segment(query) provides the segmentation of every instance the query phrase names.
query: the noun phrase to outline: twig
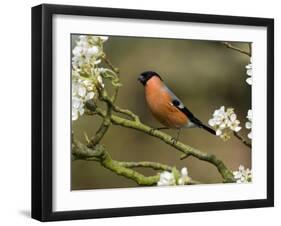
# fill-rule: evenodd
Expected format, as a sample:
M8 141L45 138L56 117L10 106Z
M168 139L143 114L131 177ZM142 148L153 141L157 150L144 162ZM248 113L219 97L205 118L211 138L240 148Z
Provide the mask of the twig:
M113 66L113 65L109 59L108 59L106 55L104 55L102 59L104 60L104 61L110 68L112 70L117 74L119 74L119 69Z
M119 80L119 69L115 67L114 67L110 60L108 59L106 55L104 55L103 58L104 62L109 66L111 70L115 72L116 74L117 79ZM112 102L114 103L116 101L118 94L119 90L119 86L116 86L114 92L114 94L112 96Z
M182 160L186 159L187 158L192 154L188 153L187 154L183 154L180 158Z
M237 132L233 132L234 136L241 141L242 141L243 144L250 148L252 148L251 142L250 144L246 139L245 139L238 133Z
M116 125L122 126L128 128L134 129L145 133L149 135L157 138L168 144L184 154L193 156L201 160L206 161L214 165L215 165L222 177L224 182L233 182L235 181L233 175L231 171L227 169L223 162L221 160L217 159L215 155L206 153L184 144L178 141L177 142L173 142L173 140L171 136L158 130L154 130L150 127L140 122L136 122L131 120L125 119L118 116L112 114L111 117L111 122ZM94 107L94 111L98 114L103 117L105 116L105 112L102 110L98 108ZM87 107L90 111L91 109L91 103L87 103Z
M243 54L245 54L250 57L251 57L251 52L246 51L239 48L235 46L234 46L228 42L222 42L222 44L226 46L228 48L239 52Z
M115 106L114 107L114 111L116 111L116 112L124 114L132 118L135 122L139 122L140 120L138 116L129 110L120 108L121 107Z
M133 120L137 122L141 121L140 120L138 116L129 110L127 109L123 109L115 105L114 106L114 102L112 102L112 100L108 97L106 93L105 93L102 98L102 100L106 102L111 105L112 105L112 107L115 112L123 114L128 116ZM90 107L92 110L91 104L93 103L89 102Z
M109 128L111 122L110 121L111 115L114 107L113 103L114 104L117 98L119 89L119 86L115 86L114 89L114 93L111 99L109 98L108 97L107 92L102 88L98 89L99 95L101 98L101 100L105 102L107 106L107 111L105 116L103 119L103 121L95 135L92 138L88 144L88 147L93 147L100 142L103 137ZM106 56L104 56L103 59L112 69L116 74L117 78L118 80L119 78L119 70L112 65L109 59L106 58Z

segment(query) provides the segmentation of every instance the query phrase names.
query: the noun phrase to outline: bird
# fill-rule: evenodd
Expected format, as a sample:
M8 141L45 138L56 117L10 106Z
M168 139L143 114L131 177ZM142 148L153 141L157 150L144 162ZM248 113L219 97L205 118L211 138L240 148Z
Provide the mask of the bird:
M160 75L153 71L146 71L139 74L138 81L144 86L145 98L148 106L153 116L165 127L156 128L156 130L169 129L177 129L178 131L176 138L172 138L173 142L177 142L180 134L181 129L186 128L201 128L205 130L214 135L216 135L216 131L205 125L197 118L193 114L164 82Z

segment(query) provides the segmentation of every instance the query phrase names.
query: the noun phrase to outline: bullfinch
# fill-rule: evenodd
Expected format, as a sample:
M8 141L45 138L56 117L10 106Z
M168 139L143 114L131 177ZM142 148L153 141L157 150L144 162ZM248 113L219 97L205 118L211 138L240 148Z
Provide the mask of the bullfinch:
M178 133L176 138L172 138L177 142L179 135L181 129L186 128L193 128L197 127L205 130L212 134L216 135L216 132L212 129L205 125L198 119L191 112L183 103L165 84L163 80L160 75L153 71L147 71L140 74L138 81L144 85L145 93L145 98L148 106L150 110L153 115L164 127L156 129L178 129Z

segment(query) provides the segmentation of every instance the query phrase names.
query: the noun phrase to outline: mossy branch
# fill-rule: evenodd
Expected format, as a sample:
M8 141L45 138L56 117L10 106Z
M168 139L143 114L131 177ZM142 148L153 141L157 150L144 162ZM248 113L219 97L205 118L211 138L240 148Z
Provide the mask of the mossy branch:
M184 144L178 141L174 143L173 137L159 130L155 130L147 125L146 125L140 121L133 120L129 120L112 114L111 117L111 122L115 125L123 126L124 127L134 129L138 131L142 132L159 139L181 152L185 155L193 156L199 159L210 163L216 166L217 169L223 178L223 182L235 182L232 172L226 168L225 164L221 160L217 159L215 155L203 152L190 146ZM103 109L98 108L90 102L86 102L86 106L89 110L93 111L99 115L105 118L105 113Z
M120 165L125 167L128 168L137 168L141 167L146 168L150 168L156 170L169 171L171 172L173 168L173 167L159 163L155 162L143 161L139 162L119 162Z
M104 167L119 175L123 176L134 181L139 185L144 186L149 186L156 185L160 178L159 172L153 176L146 176L132 169L133 168L141 167L146 168L150 168L156 170L167 171L171 172L175 170L177 174L180 174L178 170L173 167L164 164L153 162L143 161L145 162L120 162L112 159L109 153L105 149L104 145L97 144L94 148L90 148L75 140L72 140L72 152L73 160L77 160L96 161L100 163ZM200 182L190 179L184 182L189 185L193 184L197 184Z
M99 128L88 144L88 147L92 148L99 143L105 134L108 130L111 123L112 106L113 105L107 102L106 101L107 105L107 109L105 115L104 113L103 121Z

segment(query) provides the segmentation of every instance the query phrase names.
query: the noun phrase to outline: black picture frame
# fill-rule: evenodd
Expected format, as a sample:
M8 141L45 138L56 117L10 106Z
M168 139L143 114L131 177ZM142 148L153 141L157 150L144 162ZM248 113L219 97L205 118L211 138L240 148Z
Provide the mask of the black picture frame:
M274 19L230 16L209 15L169 12L151 11L124 9L88 7L77 6L55 5L43 4L32 8L32 218L42 221L48 221L113 217L156 214L178 213L183 212L237 209L248 208L267 207L274 206L274 94ZM52 211L52 203L53 201L52 190L52 110L53 112L52 101L53 96L52 89L52 20L54 14L75 15L106 17L174 21L235 25L260 26L267 28L267 198L255 200L202 203L153 206L122 208L100 209L89 210L56 212Z

